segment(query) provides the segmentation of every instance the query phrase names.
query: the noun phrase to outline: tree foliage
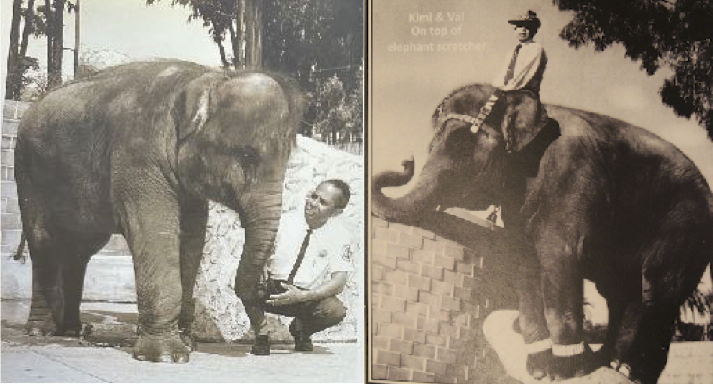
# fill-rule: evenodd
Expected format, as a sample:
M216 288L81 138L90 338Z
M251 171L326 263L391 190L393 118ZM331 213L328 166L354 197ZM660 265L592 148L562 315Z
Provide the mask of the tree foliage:
M553 0L560 10L575 11L575 17L561 30L560 37L576 48L591 43L600 52L615 43L621 43L626 51L626 56L641 63L642 68L651 76L662 67L669 67L674 74L665 81L660 91L662 101L680 115L688 118L695 116L699 124L705 127L713 140L713 63L711 59L713 32L711 25L713 18L713 2L697 0L636 0L626 1L604 0Z
M25 8L22 0L14 0L13 5L13 12L11 25L10 40L7 62L6 95L6 99L19 100L21 95L22 89L31 81L26 75L27 69L39 69L38 59L26 55L30 36L37 33L37 25L42 23L42 19L38 17L34 9L34 0L29 0ZM20 28L22 24L22 32L20 35Z
M251 60L271 70L283 72L295 77L310 99L301 133L308 135L332 132L325 137L333 138L353 138L351 130L361 132L361 121L363 77L363 0L171 0L171 5L187 6L191 11L188 21L201 21L216 44L224 67L243 68L241 64L250 53L241 51L244 43L258 38L255 44L260 46L260 57ZM258 37L250 26L251 22L262 28ZM153 4L161 0L146 0L147 4Z
M305 117L305 124L301 133L309 135L316 133L333 143L342 140L354 140L362 130L363 66L363 2L359 0L298 0L280 1L272 0L265 3L264 23L265 27L263 58L265 67L290 74L296 78L308 94L310 102Z
M66 0L46 0L42 1L28 0L26 4L23 0L13 0L13 10L7 64L8 72L6 82L6 99L20 100L24 88L34 80L27 76L28 69L39 69L39 63L37 58L27 56L27 50L30 36L39 37L45 35L47 40L47 73L45 85L39 84L43 92L62 84L62 67L64 44L64 13L77 11L78 7L75 2ZM22 34L19 33L22 24Z
M316 89L308 93L311 109L313 109L314 118L310 132L316 134L328 143L333 144L351 141L361 141L362 123L363 109L361 88L356 88L350 93L346 90L343 82L337 75L319 81Z
M66 0L44 0L44 5L37 9L44 15L44 33L47 38L47 71L48 87L51 89L58 86L62 83L62 68L64 48L64 12L74 8L74 5Z

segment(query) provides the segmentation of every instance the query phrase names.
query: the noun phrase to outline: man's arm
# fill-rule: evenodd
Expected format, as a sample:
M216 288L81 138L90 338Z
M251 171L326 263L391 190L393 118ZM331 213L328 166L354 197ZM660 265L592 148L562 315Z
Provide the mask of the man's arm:
M293 285L283 284L287 291L281 294L275 295L271 295L269 300L265 300L267 304L276 306L293 304L308 301L317 301L340 294L346 285L348 273L340 271L331 274L331 278L313 289L309 290L303 290L298 288Z

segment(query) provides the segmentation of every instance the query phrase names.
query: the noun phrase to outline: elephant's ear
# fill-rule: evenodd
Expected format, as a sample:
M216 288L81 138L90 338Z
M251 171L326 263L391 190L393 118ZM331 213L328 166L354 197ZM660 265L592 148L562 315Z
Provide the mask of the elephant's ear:
M215 110L217 105L216 86L221 82L227 78L223 75L218 73L207 73L193 80L184 87L175 100L172 113L177 127L178 140L182 141L202 128Z
M505 97L507 105L502 121L501 128L508 152L518 152L534 139L545 124L546 116L542 104L530 92L524 91L514 91L507 93Z

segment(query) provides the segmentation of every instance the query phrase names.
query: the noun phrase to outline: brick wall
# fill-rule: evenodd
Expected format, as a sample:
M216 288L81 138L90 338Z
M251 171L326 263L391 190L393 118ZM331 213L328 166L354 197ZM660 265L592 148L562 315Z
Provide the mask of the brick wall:
M426 220L427 225L410 226L372 218L370 256L370 306L371 380L385 380L448 383L476 382L489 383L498 382L505 373L482 335L482 320L496 307L514 307L512 287L501 282L512 277L507 271L512 270L497 243L498 234L471 221L442 215L440 219ZM505 261L498 265L494 260Z

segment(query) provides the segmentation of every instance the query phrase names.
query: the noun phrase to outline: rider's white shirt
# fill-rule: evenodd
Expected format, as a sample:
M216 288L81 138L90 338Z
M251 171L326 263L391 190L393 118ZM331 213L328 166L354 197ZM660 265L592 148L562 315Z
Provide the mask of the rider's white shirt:
M513 78L505 84L504 79L513 55L515 47L507 57L502 70L494 79L492 85L504 91L518 90L524 88L532 90L539 94L540 86L547 63L547 57L542 45L533 41L523 43L517 58L513 73Z

